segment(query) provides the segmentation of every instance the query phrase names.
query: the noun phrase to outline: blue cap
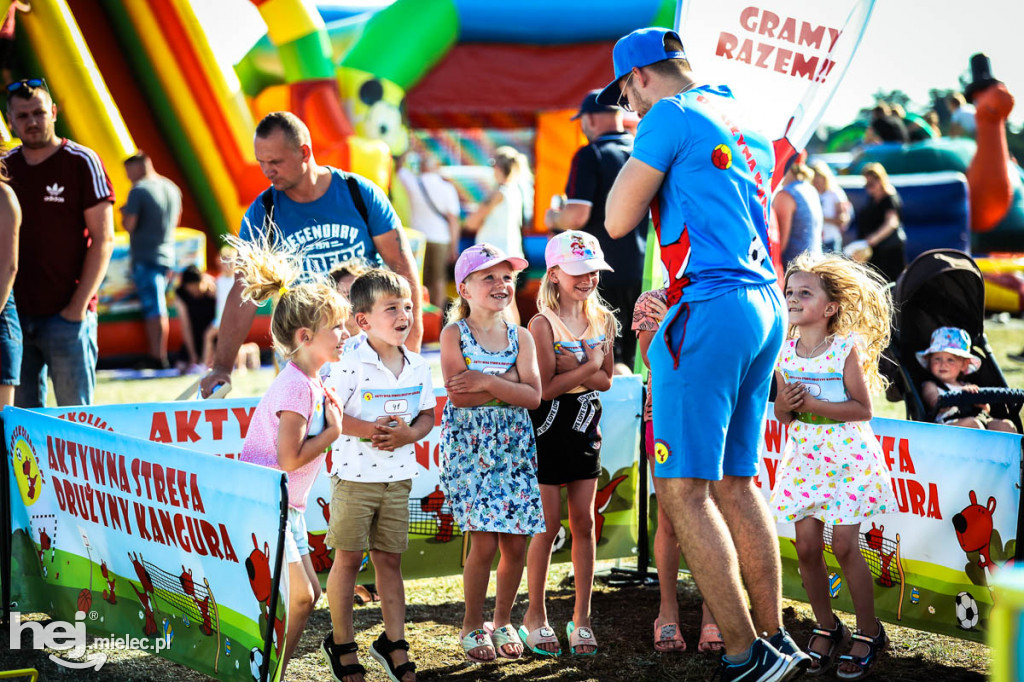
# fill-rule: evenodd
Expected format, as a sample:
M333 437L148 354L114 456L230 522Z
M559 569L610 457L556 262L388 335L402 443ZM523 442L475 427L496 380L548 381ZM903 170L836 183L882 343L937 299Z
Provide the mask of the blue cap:
M670 51L665 46L665 37L671 36L681 43L679 36L675 31L654 27L639 29L618 40L613 49L613 60L615 79L601 91L596 100L601 104L617 104L621 96L621 91L618 81L635 68L640 68L669 59L686 59L684 51Z
M600 90L591 90L584 98L576 115L570 118L574 120L581 118L584 114L607 113L613 113L622 110L614 104L600 104L597 100Z

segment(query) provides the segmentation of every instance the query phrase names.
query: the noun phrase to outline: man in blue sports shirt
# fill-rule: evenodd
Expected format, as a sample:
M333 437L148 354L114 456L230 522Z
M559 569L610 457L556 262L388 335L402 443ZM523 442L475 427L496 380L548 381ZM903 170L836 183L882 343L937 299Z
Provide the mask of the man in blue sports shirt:
M782 299L766 249L773 154L768 140L744 127L728 87L702 85L695 80L676 32L647 27L620 39L612 52L616 79L603 90L598 100L636 111L641 118L632 156L618 176L607 200L606 229L615 238L627 235L650 209L668 273L669 310L648 351L653 378L656 477L663 478L664 504L694 578L721 629L726 647L721 679L770 682L789 680L811 662L781 627L781 575L777 535L767 506L753 479L758 472L758 450L773 369L784 337ZM753 620L742 591L745 584L752 608ZM757 636L757 632L773 633L768 640Z
M406 346L417 353L422 339L421 288L418 269L401 224L384 192L366 178L317 164L313 156L309 130L299 118L290 112L271 112L256 126L254 144L255 158L272 186L252 202L243 219L238 235L244 239L254 238L266 230L267 206L271 210L273 222L283 238L302 253L305 270L327 275L334 265L352 258L363 258L375 264L381 262L408 281L412 290L414 321ZM230 375L238 350L248 333L256 313L256 304L241 301L242 285L236 281L226 301L217 342L214 365L201 382L202 396L209 396L218 384L230 383Z

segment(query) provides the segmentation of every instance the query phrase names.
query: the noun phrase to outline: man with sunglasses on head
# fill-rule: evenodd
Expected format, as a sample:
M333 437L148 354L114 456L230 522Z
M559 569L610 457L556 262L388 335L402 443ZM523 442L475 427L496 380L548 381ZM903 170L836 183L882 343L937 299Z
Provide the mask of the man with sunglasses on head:
M773 153L769 140L747 127L728 87L702 85L691 71L677 32L647 27L620 39L613 49L614 80L602 91L598 101L623 103L641 116L632 156L623 167L608 197L606 227L611 237L625 236L650 209L669 276L669 308L648 352L653 377L655 456L660 501L669 516L685 559L722 632L725 648L720 677L722 681L781 682L801 673L810 661L782 628L779 544L769 510L754 480L759 470L759 448L771 378L784 335L782 300L766 249Z
M93 401L97 352L97 292L108 266L113 245L113 188L102 162L94 151L55 134L57 109L42 79L27 79L7 85L7 115L12 131L23 143L3 158L24 215L19 240L19 264L14 290L24 343L20 385L15 392L15 405L31 408L46 406L47 374L52 378L57 405L85 405Z

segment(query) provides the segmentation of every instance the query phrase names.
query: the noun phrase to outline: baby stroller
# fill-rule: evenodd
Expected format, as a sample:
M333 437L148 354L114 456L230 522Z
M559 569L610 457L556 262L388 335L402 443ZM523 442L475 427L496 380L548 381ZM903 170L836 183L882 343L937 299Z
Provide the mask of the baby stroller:
M961 327L968 333L972 341L973 351L982 361L980 368L968 376L969 381L979 386L979 394L947 395L940 399L937 410L961 403L965 405L989 403L992 417L1010 419L1021 434L1021 409L1024 404L1024 391L1010 389L996 361L984 332L984 280L981 272L971 257L961 251L950 249L936 249L921 254L909 265L896 282L894 296L894 319L891 344L882 363L884 372L894 384L888 395L891 401L905 400L907 419L932 422L935 416L923 403L920 389L922 382L932 378L930 372L919 364L914 352L928 348L932 331L941 326Z

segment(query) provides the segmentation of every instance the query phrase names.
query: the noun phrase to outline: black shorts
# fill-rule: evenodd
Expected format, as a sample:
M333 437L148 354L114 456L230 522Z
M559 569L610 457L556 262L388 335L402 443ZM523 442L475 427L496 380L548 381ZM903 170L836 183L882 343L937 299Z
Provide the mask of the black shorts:
M578 480L597 479L601 472L600 454L601 436L599 425L602 409L598 390L573 394L564 394L551 401L542 401L538 409L529 411L536 435L537 455L537 479L541 485L559 485Z

